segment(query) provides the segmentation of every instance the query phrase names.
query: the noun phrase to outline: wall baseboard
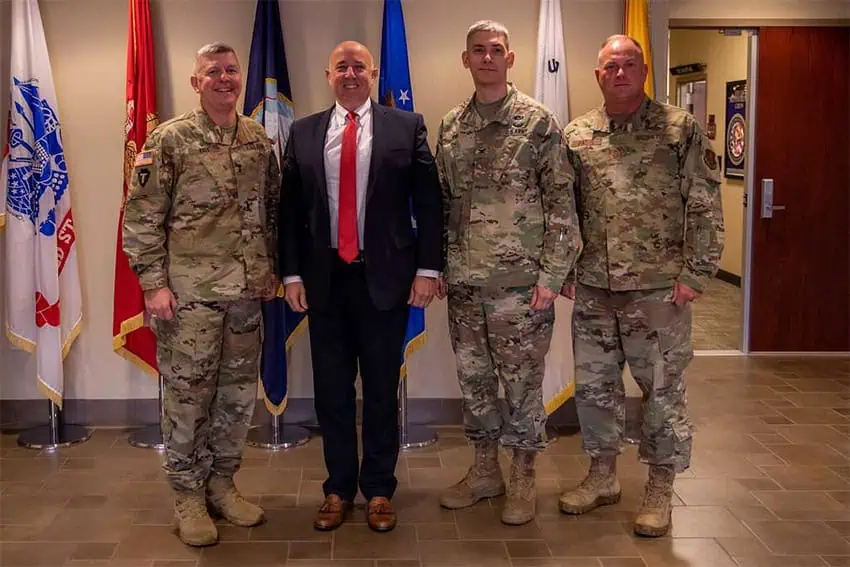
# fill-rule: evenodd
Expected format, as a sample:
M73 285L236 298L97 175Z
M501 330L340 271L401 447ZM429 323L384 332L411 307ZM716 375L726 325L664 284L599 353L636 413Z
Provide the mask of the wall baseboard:
M69 399L64 401L62 417L64 423L103 428L129 428L155 424L157 420L157 399L129 399L125 400L103 399ZM455 398L410 398L408 402L409 423L436 426L463 426L462 400ZM48 407L46 400L0 400L0 429L7 434L47 423ZM296 424L311 428L318 428L311 398L295 398L288 401L287 408L283 415L283 423ZM554 427L578 428L578 421L574 399L570 399L549 417L549 424ZM272 420L262 400L258 400L254 415L254 424L260 426L268 425ZM640 414L640 398L627 397L626 406L628 421ZM358 417L362 410L358 399Z
M715 277L720 280L733 285L740 288L741 286L741 276L736 275L721 269L717 273Z

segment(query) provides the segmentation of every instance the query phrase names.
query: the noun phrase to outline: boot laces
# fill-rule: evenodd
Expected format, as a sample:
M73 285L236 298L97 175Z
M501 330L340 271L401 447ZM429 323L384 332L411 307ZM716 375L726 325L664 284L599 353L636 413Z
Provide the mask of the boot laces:
M660 509L667 506L672 496L672 472L664 468L653 468L650 473L643 502L644 507L654 509Z

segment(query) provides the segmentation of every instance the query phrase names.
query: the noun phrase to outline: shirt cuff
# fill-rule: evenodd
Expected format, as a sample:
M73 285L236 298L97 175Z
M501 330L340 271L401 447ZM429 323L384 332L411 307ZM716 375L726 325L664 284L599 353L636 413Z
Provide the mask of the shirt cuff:
M287 285L294 283L303 283L303 282L300 276L296 275L292 276L288 276L284 278L283 282L284 286Z
M434 270L422 269L418 269L415 276L419 276L426 277L436 279L440 277L440 272Z

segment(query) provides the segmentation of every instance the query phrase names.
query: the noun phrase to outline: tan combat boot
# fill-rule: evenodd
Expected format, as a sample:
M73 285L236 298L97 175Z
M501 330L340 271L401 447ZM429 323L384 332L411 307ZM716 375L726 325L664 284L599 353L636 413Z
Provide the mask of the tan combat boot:
M248 527L260 524L264 518L263 510L258 506L247 501L236 488L232 477L212 474L209 479L207 486L207 500L212 508L229 522L237 526Z
M582 514L590 511L602 505L616 504L621 498L621 489L616 474L616 456L608 456L606 457L592 458L588 473L581 483L573 490L562 495L559 500L559 507L562 512L569 514Z
M675 474L673 465L654 465L650 468L643 501L634 524L634 532L640 535L652 537L661 537L668 531L671 518L671 504Z
M521 525L529 522L535 518L537 493L535 485L535 476L534 463L537 452L533 451L515 449L514 452L507 495L507 499L502 512L501 521L506 524L513 525Z
M218 541L218 533L216 527L208 514L203 489L195 492L185 493L178 493L175 500L175 508L174 523L178 536L185 544L198 547L212 545Z
M457 509L470 507L480 500L486 498L498 497L505 493L505 486L498 460L498 442L494 441L475 442L475 450L474 463L460 482L446 489L440 496L440 505L449 509Z

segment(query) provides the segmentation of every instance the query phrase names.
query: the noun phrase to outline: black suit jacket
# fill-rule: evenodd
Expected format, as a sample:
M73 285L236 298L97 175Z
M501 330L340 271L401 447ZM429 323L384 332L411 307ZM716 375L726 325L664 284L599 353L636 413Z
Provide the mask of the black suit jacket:
M426 128L421 115L379 105L372 101L372 149L365 205L365 226L362 246L368 288L372 301L378 309L385 310L406 304L416 269L443 270L441 193L435 163L428 145ZM326 134L334 106L326 110L295 121L291 128L283 160L283 180L279 216L281 278L298 274L304 282L309 308L324 308L331 292L330 276L336 252L330 241L330 220L324 161ZM418 225L416 234L413 229L410 216L410 202Z

